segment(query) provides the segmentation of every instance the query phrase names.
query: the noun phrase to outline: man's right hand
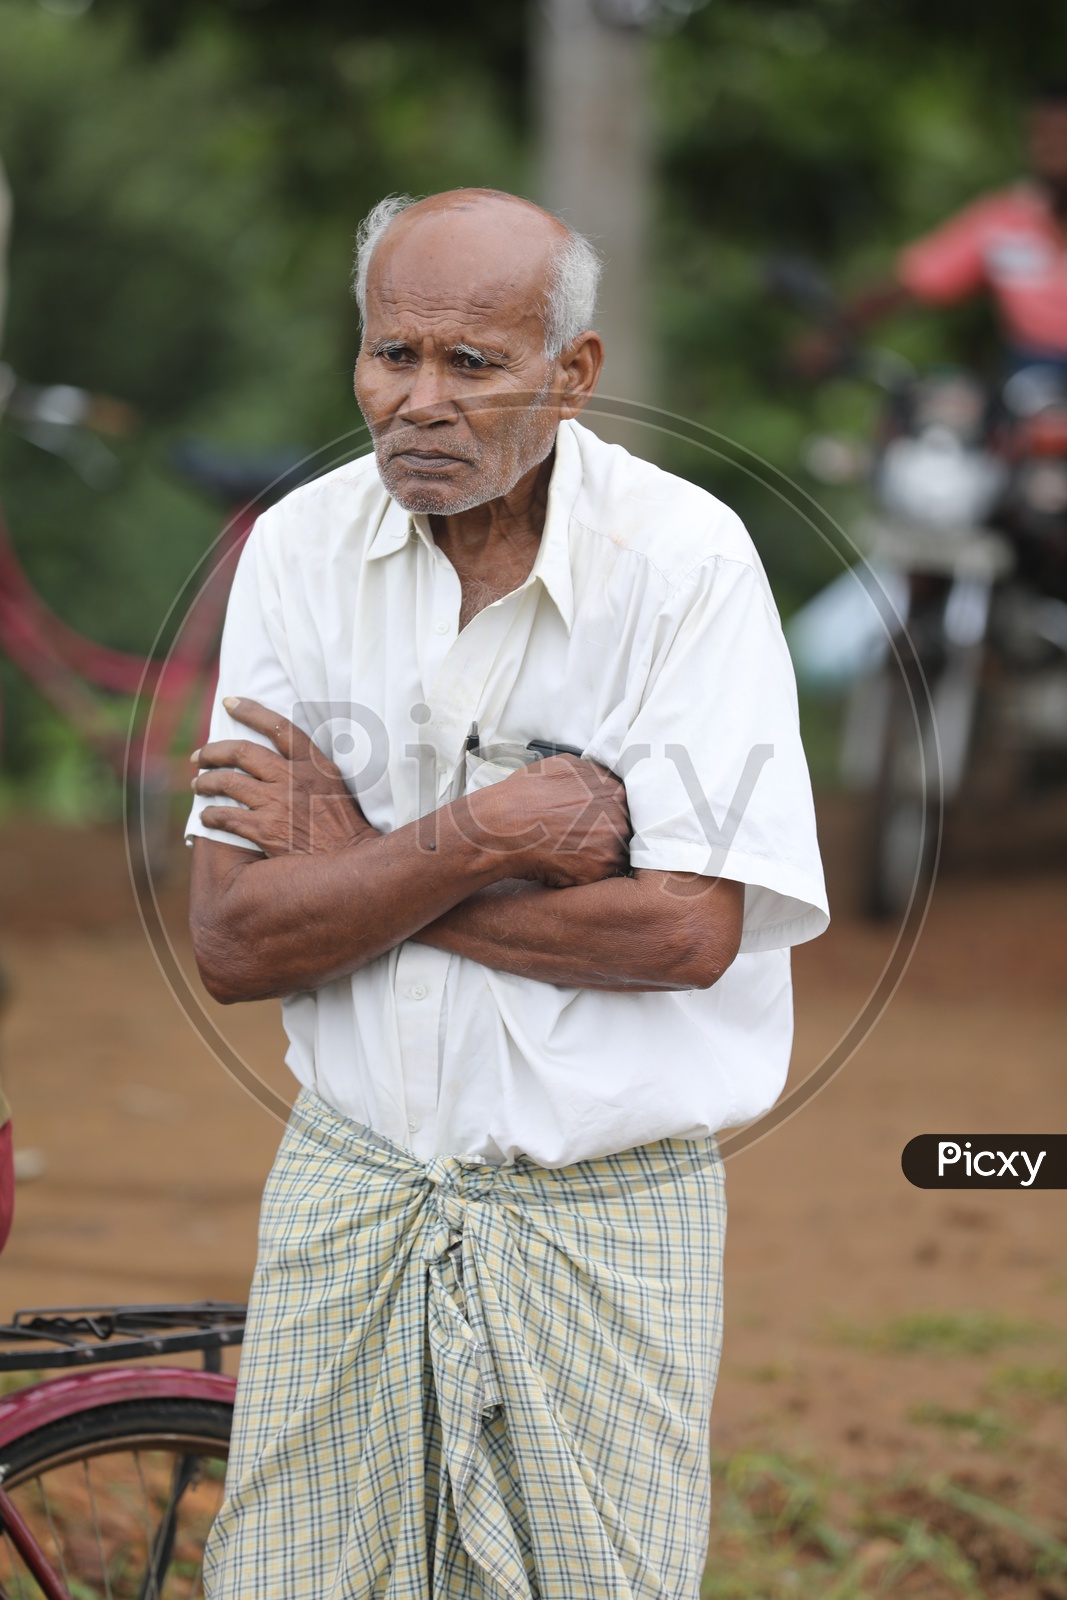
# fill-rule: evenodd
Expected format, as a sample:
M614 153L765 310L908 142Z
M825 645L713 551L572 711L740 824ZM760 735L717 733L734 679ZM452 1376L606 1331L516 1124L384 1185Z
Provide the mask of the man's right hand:
M485 848L501 851L502 877L531 879L553 888L575 887L628 872L631 831L624 783L596 762L564 754L533 763L503 781L476 792L455 806L465 806L473 837Z

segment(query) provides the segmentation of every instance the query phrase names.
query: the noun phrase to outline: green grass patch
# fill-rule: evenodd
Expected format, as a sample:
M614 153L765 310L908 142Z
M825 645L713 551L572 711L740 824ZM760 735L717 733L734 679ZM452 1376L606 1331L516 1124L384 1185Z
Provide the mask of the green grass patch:
M874 1484L834 1478L810 1463L771 1454L747 1453L715 1463L710 1557L701 1592L702 1600L857 1600L869 1596L914 1595L926 1600L977 1600L994 1593L1031 1594L1053 1600L1067 1594L1067 1546L1054 1533L1011 1505L990 1499L967 1483L943 1476L922 1480L897 1480Z
M777 1455L745 1452L716 1465L711 1555L701 1594L707 1600L815 1600L834 1592L840 1575L846 1570L857 1538L850 1530L837 1526L828 1509L832 1484L826 1475L806 1464Z
M787 1380L795 1374L795 1369L791 1364L782 1362L768 1362L747 1367L742 1369L742 1375L750 1381L765 1384Z
M1037 1325L983 1311L917 1312L889 1320L881 1328L866 1329L839 1324L834 1335L842 1341L871 1351L904 1354L916 1353L950 1357L983 1356L1015 1343L1030 1342L1051 1337L1052 1331Z
M993 1375L989 1386L992 1391L1031 1397L1040 1401L1067 1404L1067 1368L1019 1364L1000 1368Z
M43 1371L30 1370L24 1371L0 1373L0 1399L26 1388L43 1379L45 1375Z
M1002 1416L990 1409L957 1410L928 1401L914 1408L908 1414L911 1422L939 1427L949 1433L969 1437L986 1449L1000 1449L1011 1439L1015 1430Z

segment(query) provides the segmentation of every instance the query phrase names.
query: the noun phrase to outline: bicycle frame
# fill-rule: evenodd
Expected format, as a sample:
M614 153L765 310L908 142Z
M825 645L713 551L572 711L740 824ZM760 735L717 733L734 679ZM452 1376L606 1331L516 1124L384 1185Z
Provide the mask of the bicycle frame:
M0 1532L6 1535L24 1562L47 1600L72 1600L69 1592L58 1578L24 1520L0 1485Z
M20 564L0 513L0 647L122 780L127 754L127 738L105 714L95 691L133 696L145 688L153 694L153 714L144 731L134 734L130 750L130 772L162 776L165 788L178 789L185 786L186 764L172 752L182 722L196 708L195 743L205 738L217 679L216 651L236 559L255 521L257 510L246 506L225 527L218 552L165 662L155 662L104 647L66 627L35 593Z

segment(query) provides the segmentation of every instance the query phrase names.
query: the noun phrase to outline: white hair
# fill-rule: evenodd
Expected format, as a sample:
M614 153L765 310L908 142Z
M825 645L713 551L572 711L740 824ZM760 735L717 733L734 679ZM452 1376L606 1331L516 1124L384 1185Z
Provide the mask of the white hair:
M565 237L553 253L544 312L546 357L554 359L582 333L592 328L595 319L597 294L602 268L601 259L589 239L567 227ZM367 319L367 280L372 256L383 235L396 217L417 202L415 198L407 195L391 195L378 202L361 222L357 230L353 288L364 327Z

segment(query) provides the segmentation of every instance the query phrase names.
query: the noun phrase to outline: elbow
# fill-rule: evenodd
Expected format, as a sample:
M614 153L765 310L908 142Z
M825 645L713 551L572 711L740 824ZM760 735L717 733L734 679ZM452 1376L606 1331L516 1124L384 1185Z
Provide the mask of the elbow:
M232 1005L253 998L251 994L245 993L241 986L228 981L224 976L200 965L199 969L202 983L210 997L217 1003L223 1005Z
M681 956L673 974L677 988L706 990L714 986L729 968L737 952L725 941L720 940L701 943Z
M263 997L261 983L257 986L247 958L248 944L232 930L213 919L209 920L192 920L190 925L194 956L201 980L209 996L219 1004L228 1005Z
M731 966L739 950L741 931L740 917L729 916L710 923L705 919L681 919L675 933L672 976L674 985L680 989L707 990L714 986Z

